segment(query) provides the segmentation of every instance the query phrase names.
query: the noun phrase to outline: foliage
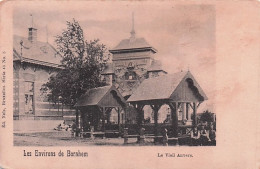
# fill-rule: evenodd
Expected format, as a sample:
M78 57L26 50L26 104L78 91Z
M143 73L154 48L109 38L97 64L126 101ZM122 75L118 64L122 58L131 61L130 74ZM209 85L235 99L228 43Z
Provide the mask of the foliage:
M202 122L208 122L209 123L214 121L214 114L207 110L203 112L200 119Z
M58 51L62 58L61 62L62 64L62 69L56 74L51 76L48 82L44 84L41 88L42 92L48 93L48 100L57 103L55 102L61 101L63 104L72 106L76 103L78 98L84 93L85 93L87 89L103 86L104 84L100 79L100 74L109 58L109 54L105 45L100 43L98 39L95 40L85 41L83 31L78 22L74 20L71 22L67 22L67 30L62 31L62 35L56 36L56 42Z

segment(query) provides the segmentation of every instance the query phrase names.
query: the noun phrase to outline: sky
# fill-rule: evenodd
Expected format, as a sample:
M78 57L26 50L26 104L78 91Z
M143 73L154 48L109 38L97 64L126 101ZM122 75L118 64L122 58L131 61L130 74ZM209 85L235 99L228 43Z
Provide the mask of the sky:
M198 82L209 98L210 99L201 105L201 111L208 109L214 112L215 86L216 59L215 55L216 41L216 15L215 6L211 5L183 5L171 3L150 3L145 1L125 2L87 2L80 1L72 3L68 2L63 5L59 3L19 3L13 8L13 34L28 37L28 29L32 24L32 18L29 14L33 14L33 24L38 30L38 40L46 42L47 41L54 46L55 35L61 35L62 31L66 28L66 21L71 21L75 18L83 28L85 39L89 40L99 38L110 50L114 47L123 39L129 38L132 27L132 14L134 11L134 24L137 37L142 37L158 51L155 58L161 61L164 69L169 73L173 73L183 70L190 70Z

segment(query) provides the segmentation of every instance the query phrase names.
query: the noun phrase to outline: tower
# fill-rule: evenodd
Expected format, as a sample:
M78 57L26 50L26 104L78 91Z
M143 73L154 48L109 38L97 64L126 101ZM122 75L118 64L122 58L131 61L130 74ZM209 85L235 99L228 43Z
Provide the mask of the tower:
M130 38L121 40L118 45L109 51L109 52L113 54L112 60L112 64L114 73L114 83L122 95L126 98L128 98L144 79L148 77L148 70L151 66L154 61L154 55L158 51L150 45L144 38L140 38L136 36L134 21L134 13L132 16L132 29L130 33Z
M31 27L27 28L29 29L28 35L28 39L30 42L34 42L37 41L37 30L38 29L34 28L33 21L33 16L31 13L30 16L32 17L32 21L31 25L32 23Z

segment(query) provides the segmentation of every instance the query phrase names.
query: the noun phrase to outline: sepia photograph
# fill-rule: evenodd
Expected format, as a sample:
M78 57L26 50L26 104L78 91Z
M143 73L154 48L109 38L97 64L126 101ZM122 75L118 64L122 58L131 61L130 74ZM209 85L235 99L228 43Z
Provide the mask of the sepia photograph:
M40 9L36 7L26 8L19 6L15 7L13 14L14 33L13 40L13 96L14 146L22 146L89 145L134 146L138 145L181 146L216 146L216 116L214 108L215 76L215 7L211 5L180 5L165 7L164 12L152 5L144 9L137 5L132 7L119 5L111 8L87 8L74 10L54 8ZM113 10L119 6L122 10Z
M260 169L260 116L259 112L260 88L260 2L245 0L230 1L204 0L198 1L192 0L188 1L174 0L102 1L82 0L68 1L46 0L42 1L14 0L0 0L0 146L0 168L27 169L65 168L82 169L86 168L103 169Z

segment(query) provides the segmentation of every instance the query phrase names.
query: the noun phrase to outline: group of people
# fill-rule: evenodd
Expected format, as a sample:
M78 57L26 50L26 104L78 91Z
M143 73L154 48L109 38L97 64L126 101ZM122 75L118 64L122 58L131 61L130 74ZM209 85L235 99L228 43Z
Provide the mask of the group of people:
M74 136L75 138L77 129L76 124L74 119L73 121L70 125L66 124L65 119L64 121L61 125L61 123L57 125L54 129L54 130L61 131L65 131L63 130L68 131L70 131L72 135L73 136Z
M209 129L207 131L204 126L201 126L201 130L198 130L198 129L196 126L191 133L191 145L196 146L215 146L216 144L216 132L213 128L213 125L210 125Z

